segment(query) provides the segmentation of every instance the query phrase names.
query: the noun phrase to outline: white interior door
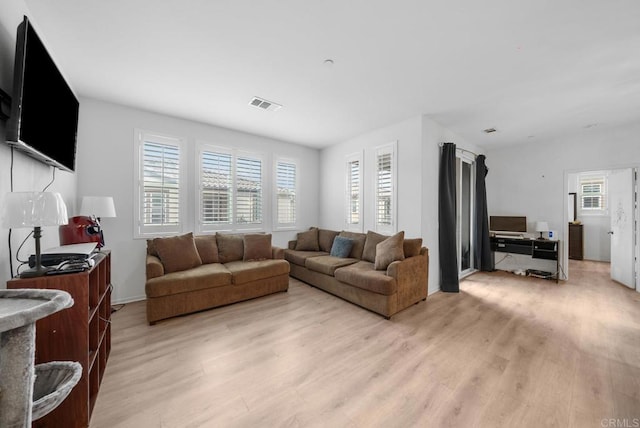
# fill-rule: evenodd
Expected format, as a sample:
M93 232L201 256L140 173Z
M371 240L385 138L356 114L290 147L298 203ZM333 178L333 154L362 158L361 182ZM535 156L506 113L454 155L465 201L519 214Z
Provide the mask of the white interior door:
M634 261L635 254L634 223L635 214L633 200L634 190L633 169L623 169L611 171L608 181L609 201L609 208L611 216L611 227L610 231L611 241L611 278L616 281L630 288L635 288Z

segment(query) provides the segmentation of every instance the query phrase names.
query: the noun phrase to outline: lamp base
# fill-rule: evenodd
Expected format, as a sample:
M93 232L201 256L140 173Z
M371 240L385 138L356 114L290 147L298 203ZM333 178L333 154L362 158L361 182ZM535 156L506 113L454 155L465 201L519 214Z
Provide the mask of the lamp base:
M543 232L539 232L540 234L540 238L539 236L538 240L545 240L548 238L543 237Z
M46 275L48 271L54 270L54 267L36 266L32 268L31 268L20 273L19 277L22 278L31 278L38 277Z

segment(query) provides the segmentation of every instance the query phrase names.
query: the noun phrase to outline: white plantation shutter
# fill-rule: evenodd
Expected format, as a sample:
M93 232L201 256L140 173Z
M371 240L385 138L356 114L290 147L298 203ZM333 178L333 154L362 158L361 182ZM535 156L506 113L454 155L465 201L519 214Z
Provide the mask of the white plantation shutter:
M141 236L152 234L163 234L179 232L182 228L182 208L181 203L182 187L181 173L182 139L169 137L138 131L137 163L138 190L137 194L138 224L136 235Z
M346 221L347 225L359 225L361 218L361 168L361 158L352 158L347 161L347 214L347 220Z
M225 153L219 153L202 150L200 158L200 186L201 190L200 201L200 219L202 225L219 225L232 223L233 174L232 161L232 155Z
M245 157L237 157L236 162L236 184L235 217L237 225L248 224L256 225L262 223L262 162L260 159Z
M374 214L376 230L380 232L394 232L396 225L396 208L395 203L396 197L395 193L396 185L396 164L395 153L396 143L395 143L378 148L376 151L375 180L375 210Z
M588 176L580 178L581 202L581 209L592 212L603 211L607 210L606 197L606 179L604 175L600 176Z
M280 161L276 161L276 227L293 226L296 224L296 184L297 180L296 169L296 164L292 162Z

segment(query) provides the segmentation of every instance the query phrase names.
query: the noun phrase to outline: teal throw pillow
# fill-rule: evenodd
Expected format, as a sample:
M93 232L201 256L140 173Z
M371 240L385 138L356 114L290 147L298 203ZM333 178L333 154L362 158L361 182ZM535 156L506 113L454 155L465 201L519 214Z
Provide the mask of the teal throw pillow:
M342 237L337 235L334 240L331 248L330 255L336 257L347 258L350 253L354 243L353 239Z

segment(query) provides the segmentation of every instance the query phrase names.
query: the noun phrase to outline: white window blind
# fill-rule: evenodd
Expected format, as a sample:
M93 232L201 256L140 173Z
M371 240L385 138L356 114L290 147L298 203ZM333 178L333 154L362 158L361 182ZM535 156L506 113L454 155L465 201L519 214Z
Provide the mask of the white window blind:
M233 177L232 172L232 158L231 154L202 151L200 176L201 184L201 201L200 212L202 225L214 225L231 224L232 220Z
M606 210L606 181L604 176L593 176L589 177L580 177L581 203L581 209L583 210L595 212L596 211L602 211Z
M389 233L395 231L396 224L395 219L396 215L395 200L396 177L395 154L396 142L388 145L380 147L376 150L375 181L375 203L374 210L375 226L377 231Z
M347 220L346 219L347 225L359 225L361 220L361 158L347 160Z
M236 199L235 203L236 211L236 224L262 224L262 160L245 157L238 157L236 161Z
M281 161L276 161L276 227L291 226L296 225L296 185L297 181L296 164L291 162Z
M182 140L150 133L137 131L138 143L136 153L136 164L138 181L137 202L136 206L138 210L136 236L142 236L153 234L162 234L179 232L182 226L181 187L181 155Z

